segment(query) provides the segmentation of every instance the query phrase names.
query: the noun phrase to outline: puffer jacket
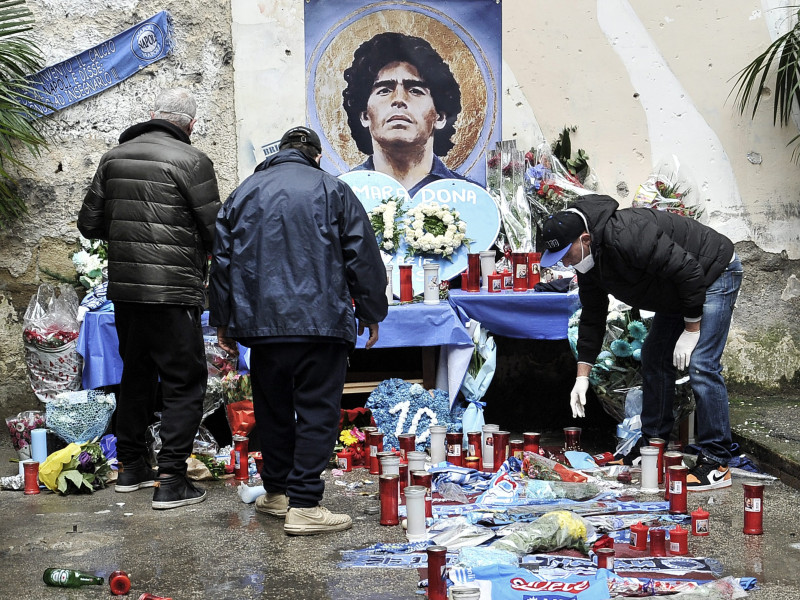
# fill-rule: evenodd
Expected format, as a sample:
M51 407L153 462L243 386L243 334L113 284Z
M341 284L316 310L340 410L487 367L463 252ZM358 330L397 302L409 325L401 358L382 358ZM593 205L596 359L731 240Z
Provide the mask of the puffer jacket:
M379 323L387 316L386 272L369 219L361 203L346 183L320 169L315 162L296 149L286 149L267 159L226 200L218 216L209 289L210 325L227 327L229 336L248 342L255 338L338 337L353 346L356 339L354 314L363 324Z
M588 194L570 205L585 214L591 236L591 250L596 265L586 273L578 273L579 293L582 309L577 348L579 361L593 363L600 350L606 327L609 294L634 307L655 312L681 315L688 318L701 317L706 290L728 266L734 254L733 244L727 237L693 219L671 213L644 208L630 208L618 210L618 203L610 196Z
M108 240L108 299L121 302L204 306L205 302L205 278L207 271L207 256L212 247L215 218L221 205L212 161L202 152L192 147L187 133L167 121L154 119L131 127L120 135L120 145L104 154L79 213L78 228L85 238Z

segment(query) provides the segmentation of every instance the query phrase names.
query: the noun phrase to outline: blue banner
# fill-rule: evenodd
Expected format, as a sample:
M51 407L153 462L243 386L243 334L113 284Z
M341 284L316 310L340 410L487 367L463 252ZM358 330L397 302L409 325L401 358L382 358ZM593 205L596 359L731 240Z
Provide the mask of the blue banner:
M171 16L165 10L150 18L91 48L61 62L50 66L28 77L28 82L35 89L25 91L20 102L42 115L47 115L99 93L128 78L146 66L166 56L173 48Z

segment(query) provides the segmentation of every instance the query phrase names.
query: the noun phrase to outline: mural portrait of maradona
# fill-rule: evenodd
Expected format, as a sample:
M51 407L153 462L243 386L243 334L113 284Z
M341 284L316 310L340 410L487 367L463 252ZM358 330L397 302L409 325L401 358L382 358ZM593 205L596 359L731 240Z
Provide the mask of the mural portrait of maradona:
M468 180L469 169L483 170L483 154L498 115L494 98L487 95L487 82L473 53L444 21L419 12L404 10L382 10L359 16L323 39L326 45L309 54L316 69L309 73L308 86L314 85L312 98L309 88L309 123L319 122L319 129L330 146L328 159L341 171L374 170L390 176L403 185L411 197L426 184L442 179Z

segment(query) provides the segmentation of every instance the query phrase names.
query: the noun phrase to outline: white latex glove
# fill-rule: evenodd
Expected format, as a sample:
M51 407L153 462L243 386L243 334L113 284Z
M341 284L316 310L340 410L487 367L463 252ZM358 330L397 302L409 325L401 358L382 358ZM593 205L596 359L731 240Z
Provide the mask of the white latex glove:
M680 336L676 344L673 355L673 364L677 369L682 370L687 369L689 365L691 355L698 342L700 331L692 332L685 330Z
M584 417L585 415L584 407L586 403L586 396L589 386L589 378L586 376L578 376L570 395L570 403L572 410L572 414L573 418Z

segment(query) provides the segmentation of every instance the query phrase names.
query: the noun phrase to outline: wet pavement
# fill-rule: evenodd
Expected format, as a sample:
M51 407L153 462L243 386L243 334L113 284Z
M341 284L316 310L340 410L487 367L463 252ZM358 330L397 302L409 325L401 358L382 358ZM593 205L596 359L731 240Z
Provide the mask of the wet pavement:
M379 516L365 514L365 509L379 505L375 497L348 495L327 470L325 505L333 511L348 512L354 519L353 530L324 536L288 537L282 532L282 521L255 513L254 505L241 502L234 481L203 482L209 498L201 504L164 512L150 509L151 489L121 495L111 487L91 495L60 497L49 492L27 497L20 492L0 491L0 598L73 599L109 597L108 586L68 590L45 587L40 577L46 567L76 568L107 577L114 569L126 570L132 579L131 599L148 592L177 599L240 599L271 598L352 600L378 598L390 600L419 597L417 570L337 568L341 551L365 547L376 542L404 542L401 528L379 526ZM757 600L795 600L800 597L800 492L780 481L769 482L764 495L764 536L743 535L743 479L735 476L731 489L689 494L689 511L702 505L710 512L710 537L689 539L691 555L714 557L724 565L724 575L757 577L760 588L748 595ZM780 472L791 484L797 476L793 451L800 449L800 442L785 433L798 430L791 420L800 414L797 398L731 398L732 418L739 443L761 452L762 457L786 460ZM7 438L0 441L0 475L14 474L17 466L7 461L16 456ZM361 489L377 492L377 478L360 469L341 478L347 481L368 480L374 482ZM641 500L659 500L657 496L641 496Z

